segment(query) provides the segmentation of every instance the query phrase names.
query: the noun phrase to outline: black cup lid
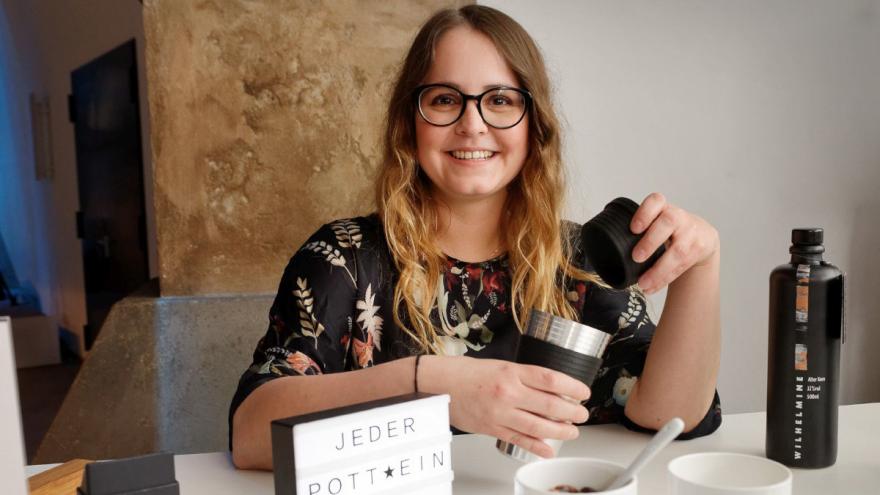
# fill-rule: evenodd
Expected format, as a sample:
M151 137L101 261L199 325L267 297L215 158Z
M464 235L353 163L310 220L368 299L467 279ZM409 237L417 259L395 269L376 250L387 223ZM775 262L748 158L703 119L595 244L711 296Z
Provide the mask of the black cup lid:
M639 206L636 202L628 198L620 197L608 203L602 211L584 225L581 232L582 242L587 259L602 279L611 286L617 289L623 289L636 283L639 277L653 265L666 250L663 245L643 263L636 263L632 258L632 251L643 235L632 234L630 223Z

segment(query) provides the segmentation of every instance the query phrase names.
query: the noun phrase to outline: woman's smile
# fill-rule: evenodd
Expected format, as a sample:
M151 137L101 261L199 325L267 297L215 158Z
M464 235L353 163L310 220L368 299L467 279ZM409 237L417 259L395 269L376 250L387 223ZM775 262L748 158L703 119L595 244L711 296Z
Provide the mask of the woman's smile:
M495 151L485 150L456 150L448 152L449 155L458 160L473 161L473 160L484 161L490 159L495 155Z

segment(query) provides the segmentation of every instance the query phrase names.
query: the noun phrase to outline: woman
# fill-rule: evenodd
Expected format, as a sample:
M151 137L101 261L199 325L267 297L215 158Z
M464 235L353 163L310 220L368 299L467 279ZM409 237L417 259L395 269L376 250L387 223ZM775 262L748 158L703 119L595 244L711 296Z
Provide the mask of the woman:
M239 468L271 469L269 423L274 419L411 392L449 393L451 422L456 429L495 436L546 457L553 452L540 438L574 439L579 432L571 423L619 421L634 429L656 429L674 415L684 418L690 437L711 433L721 421L715 386L719 361L719 244L717 232L705 221L667 203L661 194L649 195L632 221L632 231L646 234L632 255L639 262L665 242L668 253L638 281L642 292L652 293L669 284L665 309L656 330L645 311L645 301L639 290L613 291L597 282L576 243L577 226L561 221L563 183L559 126L550 101L550 87L542 57L530 36L510 17L485 6L471 6L438 12L421 28L402 66L389 104L384 158L377 182L378 215L334 222L319 229L291 259L270 312L270 328L257 347L252 365L242 378L229 414L234 461ZM574 319L614 334L592 391L578 381L549 369L511 363L519 333L532 307ZM586 402L587 407L561 399L560 394Z

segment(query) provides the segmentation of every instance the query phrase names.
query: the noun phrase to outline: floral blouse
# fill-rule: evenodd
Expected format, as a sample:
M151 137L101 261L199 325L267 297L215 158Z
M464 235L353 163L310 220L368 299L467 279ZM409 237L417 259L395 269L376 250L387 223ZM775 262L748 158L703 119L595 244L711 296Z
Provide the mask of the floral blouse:
M229 411L230 437L234 411L252 391L269 380L290 375L310 375L355 370L420 353L414 341L394 323L392 309L394 285L398 274L385 240L381 222L376 215L339 220L321 227L293 256L285 270L269 316L269 329L256 346L251 366L243 373ZM511 312L511 281L506 254L487 261L472 264L449 257L436 291L437 303L432 315L445 354L513 360L520 335ZM577 310L582 323L612 334L588 400L589 424L619 422L632 429L643 430L622 413L630 392L642 371L655 327L647 313L645 297L635 291L607 289L591 283L573 280L566 289L568 302ZM721 423L720 402L717 393L701 424L681 438L701 437L714 431ZM584 259L573 236L577 259ZM588 261L581 268L592 271Z

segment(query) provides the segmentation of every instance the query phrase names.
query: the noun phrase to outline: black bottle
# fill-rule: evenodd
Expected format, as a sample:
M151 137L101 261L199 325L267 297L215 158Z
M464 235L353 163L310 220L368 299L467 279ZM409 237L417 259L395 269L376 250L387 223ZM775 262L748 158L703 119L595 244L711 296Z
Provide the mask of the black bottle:
M775 268L770 277L768 379L767 395L766 456L791 467L806 468L821 468L836 463L837 449L839 375L840 348L843 334L843 302L844 284L843 275L837 267L823 261L823 229L808 229L792 230L791 262Z

